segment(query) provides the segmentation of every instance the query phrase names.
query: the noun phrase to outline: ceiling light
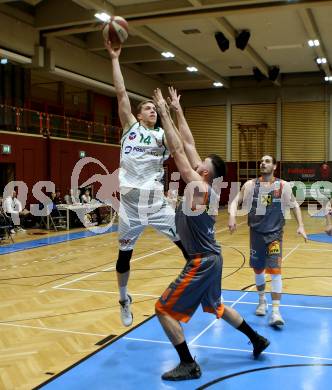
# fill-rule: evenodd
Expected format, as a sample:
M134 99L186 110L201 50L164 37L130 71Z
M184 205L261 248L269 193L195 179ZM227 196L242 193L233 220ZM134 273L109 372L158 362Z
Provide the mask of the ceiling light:
M110 19L112 17L108 14L104 12L100 13L96 13L94 16L98 19L104 22L108 22Z
M223 87L223 83L219 82L215 82L212 84L216 87Z
M8 63L8 59L6 58L1 58L0 63L3 64L3 65Z
M318 64L326 64L327 63L327 59L323 57L321 58L316 58L317 65Z
M308 40L308 45L311 47L315 47L313 46L317 47L320 46L320 41L317 39L313 39L315 40Z
M197 72L198 70L196 67L192 66L188 66L186 69L190 72Z
M163 52L161 53L163 57L168 58L173 58L176 56L171 52Z

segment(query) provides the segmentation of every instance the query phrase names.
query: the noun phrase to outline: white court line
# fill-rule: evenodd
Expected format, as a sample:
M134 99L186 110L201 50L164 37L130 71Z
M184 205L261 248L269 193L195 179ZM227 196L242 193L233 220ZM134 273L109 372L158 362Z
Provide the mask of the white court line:
M300 243L296 245L287 255L282 258L283 261L297 249L298 249L298 248L301 244Z
M215 319L193 339L188 343L188 345L192 345L194 341L195 341L201 336L211 327L219 320L217 319ZM249 291L254 288L256 286L253 286L248 289L250 290L241 295L231 306L232 307L233 307L245 296L249 293ZM300 244L299 244L291 250L283 259L284 260L297 249Z
M112 294L117 295L119 291L115 291L97 290L90 289L72 288L60 287L57 289L62 290L73 291L88 292L97 293ZM332 307L307 306L301 305L280 304L280 307L300 308L307 309L327 310L332 310ZM235 301L228 300L224 300L223 302L232 304L231 308L232 307L237 303L241 304L256 305L257 305L257 302L251 302L243 301L239 302L239 300ZM132 293L131 291L130 295L135 296L141 296L145 297L160 298L160 293L159 295L143 293ZM43 290L40 292L44 292L47 290ZM249 291L245 292L248 293Z
M311 356L295 354L291 354L272 352L267 352L265 351L261 354L278 356L293 357L309 359L322 360L332 361L332 358L328 358L315 356ZM215 346L211 346L196 344L190 346L194 347L212 349L224 350L229 351L234 351L241 352L252 353L252 350L241 349L235 348L228 348ZM122 338L128 340L133 341L137 341L153 343L164 344L171 344L170 342L162 341L148 339L134 338L128 337L124 337Z
M57 332L67 333L85 335L102 337L106 337L108 335L104 334L100 334L84 332L74 331L59 329L44 327L33 326L16 324L9 323L5 323L1 322L0 325L1 326L8 326L13 327L26 328L43 330Z
M115 269L115 268L114 264L113 266L107 268L100 271L97 271L93 273L74 279L52 287L54 289L79 281L90 277L96 275L101 272L109 271L110 270ZM147 254L131 260L131 263L135 262L144 258L149 257L162 252L172 249L173 249L177 246L172 245L172 246L163 249L158 251L152 252ZM217 230L216 233L218 233L229 229L228 228L228 227ZM245 223L246 222L241 222L238 226Z
M280 304L280 307L300 308L307 309L327 310L332 310L332 307L320 307L310 306L296 305ZM257 302L250 302L249 302L242 301L238 303L242 304L257 305ZM231 301L224 301L227 302L233 302Z
M109 294L113 294L118 295L119 293L118 291L114 292L115 291L94 290L90 289L70 288L63 287L59 287L58 290L76 291L85 292L102 293ZM159 298L160 296L161 295L156 295L141 293L134 293L130 292L130 295L133 296L143 296L148 297Z
M328 358L315 356L311 356L294 354L279 353L273 352L267 352L265 351L261 354L278 356L293 357L302 358L319 360L323 360L332 361L332 358ZM228 348L213 346L208 346L196 344L191 346L196 347L213 349L224 350L226 350L244 352L248 352L252 353L252 350L239 349L233 348Z
M192 343L198 339L201 336L211 327L219 320L217 319L215 319L205 328L194 338L188 343L188 345L192 345ZM248 294L249 291L248 291L243 294L235 301L234 302L231 306L232 307L234 307L244 296ZM250 289L253 288L252 286Z
M63 286L85 279L98 274L102 272L108 271L116 268L115 267L114 265L110 267L108 267L100 271L97 271L93 273L86 275L83 276L58 285L51 287L54 289L56 289ZM173 245L173 246L157 251L144 255L134 259L135 260L131 260L131 263L140 260L144 258L149 257L162 252L166 251L170 249L174 249L176 246Z
M134 338L125 336L125 337L122 338L124 339L134 341L144 341L152 343L165 344L173 345L172 344L170 341L163 341L147 339Z

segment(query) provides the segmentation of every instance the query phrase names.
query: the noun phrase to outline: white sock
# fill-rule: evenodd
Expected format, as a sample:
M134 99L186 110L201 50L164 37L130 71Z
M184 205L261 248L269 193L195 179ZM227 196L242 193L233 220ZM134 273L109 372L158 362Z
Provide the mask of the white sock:
M259 299L259 303L265 303L266 299L265 298L265 292L264 290L262 291L258 291Z
M272 312L277 313L279 313L280 300L272 300Z
M123 301L127 300L128 298L127 290L127 286L124 286L119 288L120 296L120 300Z

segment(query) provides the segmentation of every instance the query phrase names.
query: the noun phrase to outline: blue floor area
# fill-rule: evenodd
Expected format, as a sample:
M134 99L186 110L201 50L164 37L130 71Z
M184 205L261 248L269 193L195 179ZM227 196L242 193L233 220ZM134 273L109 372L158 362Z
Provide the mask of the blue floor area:
M325 218L326 211L324 210L326 209L322 209L318 211L315 214L311 215L311 217L316 218Z
M94 236L97 234L105 234L117 231L118 228L117 225L112 225L108 230L102 233L96 233L92 231L86 230L78 232L68 233L51 237L28 241L6 245L0 247L0 255L2 255L25 250L29 249L33 249L49 245L52 245L62 243L68 241L80 239Z
M251 292L246 293L239 291L223 291L226 304L230 305L239 300L234 306L256 330L270 340L271 344L257 361L252 358L251 346L244 335L234 329L223 320L215 321L212 315L204 313L199 309L190 322L184 326L186 338L192 352L202 369L202 377L198 380L178 382L163 382L160 377L162 373L174 367L178 362L177 354L166 338L155 316L114 342L109 344L41 387L46 390L57 389L83 390L87 389L102 390L106 389L129 390L189 389L208 388L230 390L238 389L257 390L263 389L276 390L300 389L307 390L325 390L331 388L332 374L332 297L293 295L284 294L281 309L286 324L283 330L277 330L268 326L268 317L258 317L254 315L258 294Z
M308 234L307 236L309 240L318 242L327 243L332 243L332 236L330 236L325 233L319 233L315 234Z

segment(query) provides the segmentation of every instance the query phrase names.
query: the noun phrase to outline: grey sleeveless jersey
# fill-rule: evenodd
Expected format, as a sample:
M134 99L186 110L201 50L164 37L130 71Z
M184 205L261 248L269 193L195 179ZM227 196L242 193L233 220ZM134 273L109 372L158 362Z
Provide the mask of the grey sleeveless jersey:
M255 185L253 195L252 207L248 215L248 225L254 230L259 233L270 233L282 230L285 223L284 215L283 214L281 200L283 185L283 181L275 177L275 180L268 189L264 187L259 179L255 179Z
M212 254L212 253L220 255L221 251L220 245L215 241L215 220L214 216L208 214L208 207L212 190L209 186L205 211L198 215L187 215L186 209L191 210L191 206L186 205L185 200L178 205L175 217L176 228L186 252L191 256L198 254Z

